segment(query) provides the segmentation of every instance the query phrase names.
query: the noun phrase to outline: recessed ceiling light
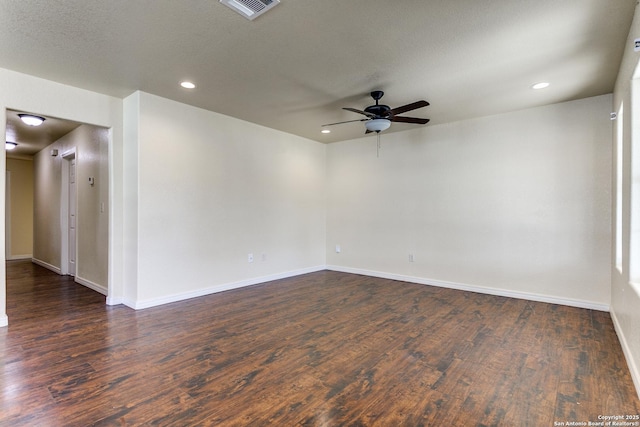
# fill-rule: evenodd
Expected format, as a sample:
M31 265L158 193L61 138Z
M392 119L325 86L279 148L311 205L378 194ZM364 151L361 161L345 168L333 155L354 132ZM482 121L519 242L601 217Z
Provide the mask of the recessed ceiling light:
M18 115L22 121L26 124L30 126L38 126L42 124L45 120L45 118L39 116L28 114L18 114Z
M197 86L195 84L189 81L184 81L179 84L184 88L189 89L193 89Z
M320 133L327 134L331 132L329 129L324 129L320 131L322 132Z
M10 142L6 141L5 148L7 150L12 150L16 148L17 144L18 143L12 142Z
M537 89L535 90L547 88L550 84L551 83L545 82L540 82L531 86L532 89Z

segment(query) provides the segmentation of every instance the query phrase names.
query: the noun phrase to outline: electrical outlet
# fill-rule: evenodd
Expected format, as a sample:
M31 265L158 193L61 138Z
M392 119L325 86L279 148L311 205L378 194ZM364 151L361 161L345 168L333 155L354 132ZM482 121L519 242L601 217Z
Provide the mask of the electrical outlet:
M336 245L335 247L335 251L336 253L340 253L341 251L341 247L340 245Z
M255 260L254 259L253 253L249 253L248 256L248 262L251 263Z
M266 253L262 253L261 255L261 259L263 262L267 260L267 256Z
M413 253L409 253L409 262L414 262L415 258L414 260L414 255Z

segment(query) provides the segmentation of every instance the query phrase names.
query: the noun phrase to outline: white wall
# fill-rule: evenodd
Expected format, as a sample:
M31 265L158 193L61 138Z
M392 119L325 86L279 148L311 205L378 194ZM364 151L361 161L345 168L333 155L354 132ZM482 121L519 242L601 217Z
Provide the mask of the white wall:
M77 260L76 280L94 289L106 294L108 287L108 188L108 129L87 125L81 125L34 156L35 172L34 259L55 271L62 269L61 238L61 189L63 184L62 169L64 161L61 155L72 150L75 151L77 179ZM59 154L51 157L51 149L57 149ZM89 177L94 177L94 185L89 185Z
M127 304L139 308L257 282L262 280L323 268L325 261L325 145L288 134L137 91L125 100L126 172L127 203L125 229L137 235L136 244L127 255ZM253 264L246 261L249 253L255 255Z
M109 215L109 301L114 303L121 299L122 291L123 260L122 217L122 100L115 98L0 68L0 108L3 112L7 109L26 111L110 128L109 153L109 190L110 194ZM5 264L0 264L0 327L8 323L6 312L6 301ZM4 200L5 176L5 155L0 158L0 188L1 196ZM0 120L0 134L6 134L6 120ZM0 221L0 236L4 236L4 221ZM0 257L4 257L4 243L0 247ZM4 203L0 207L0 214L4 216Z
M634 72L640 65L640 54L633 51L633 40L640 37L640 10L636 7L634 18L625 47L623 59L614 90L612 111L618 111L620 106L624 103L624 116L617 119L622 122L623 153L622 164L623 168L622 205L622 268L620 272L615 266L615 253L612 254L612 300L611 313L637 389L640 395L640 326L640 284L631 284L630 270L631 258L630 248L631 244L630 237L634 231L631 226L631 212L640 212L640 181L636 180L634 186L631 185L632 167L640 174L640 123L638 122L640 102L632 106L632 80ZM640 76L636 76L636 90L640 91ZM616 125L613 141L617 141L619 136ZM636 252L634 256L637 264L640 253ZM612 212L616 212L615 200L612 206ZM631 201L632 190L637 200ZM618 166L614 163L614 176ZM615 181L612 190L615 194ZM612 230L616 229L615 222ZM632 155L636 155L632 162Z
M47 155L44 150L34 156L34 245L33 258L42 265L60 273L61 251L61 226L60 209L61 187L61 158Z
M331 268L495 293L607 310L610 302L610 218L611 124L609 119L611 95L598 97L454 123L427 127L405 132L382 135L382 149L377 159L375 137L331 144L328 148L327 262ZM341 245L341 254L334 251L337 244ZM414 262L409 262L409 253L414 254Z
M138 174L138 161L140 106L140 92L137 92L124 99L123 104L124 115L123 119L124 139L126 143L123 148L123 195L124 199L123 222L124 243L123 264L123 302L128 301L129 306L134 305L138 298L138 291L137 287L138 277L138 199L138 189L139 185Z

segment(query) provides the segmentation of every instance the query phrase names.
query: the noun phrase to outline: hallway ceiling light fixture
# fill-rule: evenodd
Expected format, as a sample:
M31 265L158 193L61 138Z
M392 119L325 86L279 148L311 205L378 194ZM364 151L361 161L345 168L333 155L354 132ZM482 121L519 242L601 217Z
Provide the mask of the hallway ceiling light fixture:
M188 89L193 89L197 86L195 84L189 81L182 81L180 84L183 88Z
M16 148L17 147L17 143L13 142L10 142L6 141L5 145L5 149L8 150L12 150Z
M22 121L26 124L30 126L39 126L46 120L43 117L29 114L18 114L18 115Z

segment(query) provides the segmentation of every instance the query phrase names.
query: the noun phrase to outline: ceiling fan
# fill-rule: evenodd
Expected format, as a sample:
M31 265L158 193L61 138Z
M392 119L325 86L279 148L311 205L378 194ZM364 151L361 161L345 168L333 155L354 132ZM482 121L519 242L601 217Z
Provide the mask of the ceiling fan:
M423 100L418 101L392 109L388 105L378 104L384 93L383 91L374 91L369 94L375 101L375 105L368 106L364 110L360 110L353 108L345 107L342 109L364 115L367 118L326 124L322 125L322 127L354 122L365 122L366 133L374 132L378 133L389 128L392 122L398 122L418 124L425 124L429 122L429 119L412 117L400 116L400 114L430 105L427 101Z

